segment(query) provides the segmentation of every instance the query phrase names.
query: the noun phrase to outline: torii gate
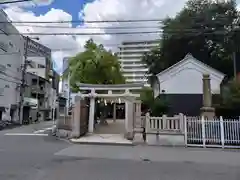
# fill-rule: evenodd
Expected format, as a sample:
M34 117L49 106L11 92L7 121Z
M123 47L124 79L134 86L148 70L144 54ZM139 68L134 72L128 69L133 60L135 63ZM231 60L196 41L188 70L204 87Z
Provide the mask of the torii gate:
M90 98L90 106L88 124L88 133L94 133L94 124L95 102L95 98L119 98L125 101L125 138L129 139L133 139L134 137L134 128L135 124L137 121L141 121L141 101L137 101L136 98L140 97L140 93L135 93L130 91L137 90L141 90L144 86L145 85L141 83L117 84L114 85L110 84L106 85L102 84L85 84L81 83L77 85L79 85L80 91L83 90L87 90L91 92L86 94L79 93L77 98L75 98L75 105L79 104L80 100L86 98L86 97ZM78 116L75 115L73 121L73 136L80 136L80 123L79 119L80 115L77 111ZM108 92L104 94L97 93L95 92L99 90L103 90ZM114 93L114 91L125 91L122 93L117 93L119 94ZM77 108L78 110L79 112L79 108Z

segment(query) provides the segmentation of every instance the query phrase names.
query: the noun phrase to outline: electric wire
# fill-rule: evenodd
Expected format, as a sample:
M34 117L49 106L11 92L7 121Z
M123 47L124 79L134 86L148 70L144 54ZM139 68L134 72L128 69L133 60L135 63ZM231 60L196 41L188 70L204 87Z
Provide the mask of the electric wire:
M12 0L14 1L10 1L0 2L0 5L12 4L16 3L27 2L33 1L31 0Z

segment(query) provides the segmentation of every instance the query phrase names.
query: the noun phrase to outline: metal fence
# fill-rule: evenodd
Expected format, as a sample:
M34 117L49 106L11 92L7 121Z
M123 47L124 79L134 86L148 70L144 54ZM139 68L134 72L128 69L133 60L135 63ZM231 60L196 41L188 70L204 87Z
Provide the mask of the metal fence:
M213 147L219 147L226 148L224 147L235 148L240 148L240 119L224 119L221 117L219 118L207 119L203 117L185 117L185 142L187 146L192 146Z

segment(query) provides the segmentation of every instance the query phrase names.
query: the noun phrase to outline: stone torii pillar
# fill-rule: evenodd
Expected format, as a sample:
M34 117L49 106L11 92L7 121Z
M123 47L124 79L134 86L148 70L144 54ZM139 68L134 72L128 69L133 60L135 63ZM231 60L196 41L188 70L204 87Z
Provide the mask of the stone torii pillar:
M202 78L203 86L203 107L201 109L201 116L207 117L209 119L213 118L215 115L215 110L212 106L212 101L211 86L210 75L208 74L203 74L203 80Z

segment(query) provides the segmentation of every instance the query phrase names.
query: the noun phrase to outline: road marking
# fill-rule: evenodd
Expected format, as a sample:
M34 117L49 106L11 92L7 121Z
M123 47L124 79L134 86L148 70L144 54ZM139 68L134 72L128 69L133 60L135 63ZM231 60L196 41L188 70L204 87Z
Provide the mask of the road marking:
M35 134L39 133L43 133L48 130L52 130L55 126L51 126L53 127L45 128L40 130L34 131Z
M29 133L7 133L3 135L10 136L48 136L48 134L43 134Z

